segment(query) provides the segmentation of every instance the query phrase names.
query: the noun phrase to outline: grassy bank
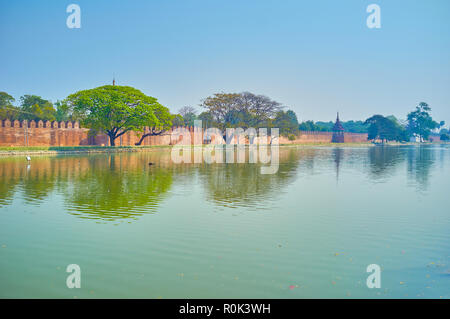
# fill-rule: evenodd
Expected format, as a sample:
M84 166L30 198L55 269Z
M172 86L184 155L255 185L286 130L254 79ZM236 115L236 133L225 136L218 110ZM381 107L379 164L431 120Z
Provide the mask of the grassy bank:
M279 144L280 146L287 147L309 147L314 146L314 147L318 146L329 147L350 147L348 146L355 147L363 147L374 146L374 144L369 142L360 143L362 142L354 143L333 143L323 142L320 142L316 143L301 143L295 144L297 143L289 144Z
M108 146L48 146L50 147L42 146L37 146L27 147L23 146L9 147L0 147L0 156L17 155L27 155L58 154L65 154L88 153L99 153L122 152L134 152L145 151L158 150L166 148L167 149L171 147L166 145L156 145L154 146L114 146L116 147Z
M40 146L27 147L23 146L9 147L0 147L0 156L17 155L39 155L66 154L89 153L101 153L124 152L137 152L154 151L167 149L168 150L173 147L170 145L155 145L151 146L117 146L113 147L109 146L48 146L50 147ZM291 144L280 144L281 147L341 147L372 147L377 145L369 142L363 143L313 143ZM384 145L387 146L414 145L420 145L417 143L396 143L392 142ZM422 143L422 145L437 144L435 143ZM448 143L436 143L439 144L450 144Z

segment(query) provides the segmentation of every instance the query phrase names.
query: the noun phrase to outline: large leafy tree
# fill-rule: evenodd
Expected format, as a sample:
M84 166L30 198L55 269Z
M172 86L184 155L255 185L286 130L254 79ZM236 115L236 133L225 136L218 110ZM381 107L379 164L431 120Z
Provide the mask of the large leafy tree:
M76 119L73 114L72 111L71 107L68 105L67 101L57 101L54 105L56 106L56 110L55 115L56 121L67 121L76 120Z
M15 100L12 96L5 92L0 92L0 120L8 119L10 120L14 120L18 118L18 110L13 104Z
M194 122L197 118L196 112L195 108L194 108L190 106L184 106L179 110L179 114L183 119L183 125L188 126L194 126Z
M19 117L20 120L45 120L52 121L56 120L55 114L56 112L54 108L52 103L48 100L46 100L39 96L35 95L24 95L20 97L21 105L21 113Z
M184 120L182 116L183 115L178 114L174 114L172 117L172 125L175 126L179 127L180 126L184 126L185 124Z
M233 93L217 93L212 96L210 96L203 100L201 106L205 108L209 115L216 124L219 124L221 129L225 128L225 117L230 111L238 109L239 94Z
M384 116L380 115L374 115L366 120L364 124L369 125L368 132L368 140L380 139L383 143L388 141L392 141L394 140L399 141L404 139L403 134L402 128L394 120Z
M428 139L430 134L432 130L439 128L444 123L440 123L440 124L433 120L430 114L431 109L427 103L422 102L417 106L415 111L411 112L407 115L407 120L408 122L407 127L410 132L418 136L420 141Z
M226 113L224 119L224 123L226 127L234 128L238 128L239 127L245 129L249 127L253 127L255 123L254 117L253 117L251 113L245 110L240 111L236 110L230 110L230 111Z
M203 112L198 115L198 119L202 121L202 124L204 128L213 127L219 127L219 126L215 121L213 117L210 112L206 111L204 112Z
M227 127L233 127L237 122L241 122L246 126L259 127L266 126L282 108L281 104L263 95L258 95L248 92L243 92L241 93L217 93L203 100L201 106L205 108L208 113L211 117L214 123L218 124L219 128L223 129Z
M143 134L139 143L140 144L145 137L151 135L158 135L171 127L171 122L172 116L167 108L161 105L156 98L149 96L134 88L127 86L121 86L107 85L92 89L80 91L68 96L67 100L70 107L72 107L76 116L80 119L82 124L92 129L105 132L109 137L111 146L115 146L115 140L127 132L132 131L143 132L146 126L157 128L149 133Z
M299 126L299 124L295 112L291 110L285 111L287 112L281 111L277 112L276 116L273 122L273 126L279 128L282 135L295 134L297 133Z

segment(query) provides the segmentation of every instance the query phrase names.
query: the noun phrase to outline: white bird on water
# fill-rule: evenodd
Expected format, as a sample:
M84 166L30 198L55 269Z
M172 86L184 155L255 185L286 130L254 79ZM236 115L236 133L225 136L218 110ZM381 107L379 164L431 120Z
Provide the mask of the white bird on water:
M26 157L27 161L31 161L31 157L29 156Z

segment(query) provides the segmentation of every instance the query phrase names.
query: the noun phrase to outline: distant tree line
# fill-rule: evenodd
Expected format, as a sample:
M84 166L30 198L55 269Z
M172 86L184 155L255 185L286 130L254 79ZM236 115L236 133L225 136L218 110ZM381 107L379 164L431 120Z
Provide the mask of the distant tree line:
M0 120L8 119L13 120L71 121L78 120L85 127L91 128L94 133L103 132L109 136L111 145L115 145L115 139L129 131L136 131L141 137L138 146L148 136L162 134L173 126L194 126L194 120L201 120L203 128L214 127L224 130L228 128L279 128L279 133L292 139L301 131L332 131L334 123L306 121L299 123L296 113L284 105L265 96L248 92L234 93L216 93L202 100L200 106L204 110L200 113L192 106L182 107L177 114L171 114L168 108L160 104L155 97L148 96L133 87L106 85L92 89L79 91L70 95L65 99L54 103L36 95L24 95L20 97L17 106L14 98L6 92L0 92ZM369 140L408 142L412 136L416 137L421 141L427 141L434 130L442 128L440 132L441 140L450 140L449 130L443 128L445 122L435 122L430 114L431 109L427 103L421 101L414 111L408 113L406 121L400 121L393 116L375 115L363 121L352 121L342 122L345 131L353 133L367 133ZM145 126L153 128L150 132L144 130Z
M368 140L379 140L383 143L390 141L404 142L409 141L412 137L416 137L420 141L427 141L434 130L441 128L445 125L444 121L439 122L434 121L431 115L431 109L427 103L421 101L414 111L408 113L406 121L400 121L394 115L387 116L379 115L375 115L363 121L353 121L341 122L346 132L359 133L368 133ZM320 122L306 121L299 124L300 131L318 131L331 132L334 126L334 122ZM446 141L450 140L449 132L447 129L443 129L439 132L441 140Z
M250 127L257 128L278 128L281 135L293 137L299 131L299 124L296 113L289 109L285 111L286 106L263 95L258 95L248 92L242 92L240 93L217 93L202 100L200 107L205 110L199 114L194 107L190 106L182 107L174 119L174 125L182 125L193 126L195 120L201 120L204 128L215 127L224 130L227 128L241 128L246 129Z
M23 120L64 121L75 120L75 119L71 110L65 101L58 101L54 104L50 101L36 95L24 95L19 98L19 106L14 105L15 100L12 96L5 92L0 92L0 119L18 120L22 121Z
M299 124L299 130L304 131L312 131L331 132L335 123L331 121L327 122L318 121L316 122L310 120ZM368 133L368 128L364 121L355 121L351 120L349 121L343 121L341 122L346 132L357 133Z
M406 121L402 123L392 116L385 117L381 115L375 115L367 119L365 122L368 126L368 139L373 140L380 140L384 143L390 141L397 141L401 142L405 141L409 141L411 137L417 138L421 142L429 140L433 131L445 126L445 121L437 122L431 117L431 109L428 104L421 101L414 111L408 113ZM446 135L442 135L444 141Z

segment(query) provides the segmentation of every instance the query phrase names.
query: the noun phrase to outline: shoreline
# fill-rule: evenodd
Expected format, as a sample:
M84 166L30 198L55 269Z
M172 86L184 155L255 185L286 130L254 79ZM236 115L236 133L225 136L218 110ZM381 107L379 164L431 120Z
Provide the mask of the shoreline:
M137 152L143 152L158 151L167 149L168 150L172 149L173 145L155 145L151 146L118 146L114 147L108 146L72 146L50 147L42 147L38 146L34 147L0 147L0 157L30 155L62 155L87 154L110 153ZM388 146L424 145L433 145L450 144L445 142L435 143L391 143L383 145L377 145L370 142L365 143L312 143L290 144L279 144L280 147L365 147Z

